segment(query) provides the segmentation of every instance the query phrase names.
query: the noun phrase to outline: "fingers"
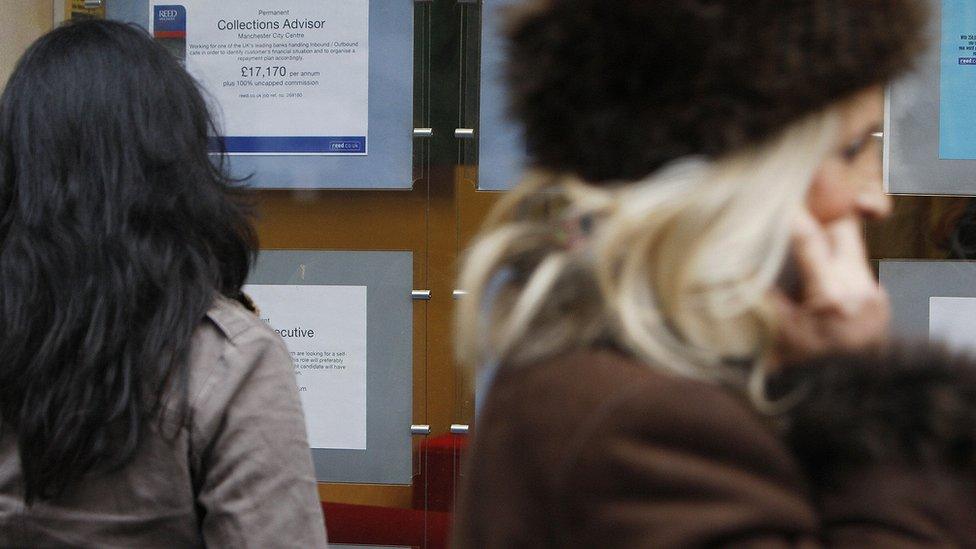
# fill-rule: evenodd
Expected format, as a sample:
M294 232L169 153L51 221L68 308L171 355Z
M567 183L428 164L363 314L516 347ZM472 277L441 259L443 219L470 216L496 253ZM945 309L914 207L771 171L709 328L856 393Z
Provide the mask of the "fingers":
M855 263L865 263L867 254L863 234L863 229L860 221L853 217L847 217L834 222L823 228L832 249L835 259Z
M776 353L778 362L804 357L816 353L820 342L818 331L813 324L813 316L806 313L791 299L779 290L772 290L770 296L778 321Z
M831 259L833 277L825 297L843 309L855 309L861 306L862 302L876 299L882 291L867 259L867 251L861 223L853 218L846 218L831 224L825 230L831 243L833 253Z
M770 296L780 322L778 354L782 356L804 356L832 349L857 349L880 342L885 338L888 330L890 307L887 295L877 282L867 260L867 252L860 221L852 216L823 226L807 211L803 211L794 224L792 236L793 258L803 289L800 300L791 299L780 289L772 290Z
M793 256L804 288L803 301L813 308L824 309L857 307L861 301L871 298L877 290L877 283L867 261L867 253L860 223L855 217L849 217L833 222L826 227L821 225L807 212L803 212L794 225L793 240Z
M793 224L791 238L791 253L806 296L821 294L820 286L829 276L829 262L831 255L830 243L823 229L806 208L803 208Z
M863 301L858 308L845 310L812 310L791 300L779 291L772 291L770 297L777 313L778 323L776 354L780 360L799 359L832 350L858 350L881 344L887 339L890 322L890 306L886 292L879 289L872 299Z

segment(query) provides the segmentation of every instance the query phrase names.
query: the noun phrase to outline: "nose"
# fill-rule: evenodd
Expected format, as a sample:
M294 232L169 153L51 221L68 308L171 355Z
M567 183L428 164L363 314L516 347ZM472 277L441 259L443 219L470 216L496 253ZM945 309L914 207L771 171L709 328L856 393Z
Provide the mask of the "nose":
M855 201L855 206L862 217L872 220L877 220L885 218L891 214L893 207L892 197L884 191L883 180L883 155L880 140L874 141L878 149L868 167L860 173L861 183L858 187L858 191ZM873 134L872 138L879 139L879 134Z

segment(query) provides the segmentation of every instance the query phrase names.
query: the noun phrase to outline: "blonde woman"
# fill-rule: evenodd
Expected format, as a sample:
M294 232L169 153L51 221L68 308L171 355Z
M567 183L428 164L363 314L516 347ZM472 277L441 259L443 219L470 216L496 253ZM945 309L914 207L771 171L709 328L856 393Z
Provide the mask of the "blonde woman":
M798 455L788 429L818 408L798 390L771 396L768 382L784 365L829 351L881 348L888 322L888 301L867 264L861 221L887 215L890 200L882 191L878 133L883 123L883 84L908 68L919 45L923 16L915 0L758 0L747 3L718 0L537 0L510 13L510 76L516 114L525 129L533 170L496 209L469 254L460 281L468 295L459 308L459 353L463 362L480 368L481 403L457 514L456 547L641 547L842 545L883 547L974 542L973 490L942 490L950 484L976 486L940 460L917 462L877 450L868 442L827 437L822 450L837 462ZM857 463L821 486L810 464L826 468ZM879 427L880 446L899 437ZM846 394L871 393L852 380Z

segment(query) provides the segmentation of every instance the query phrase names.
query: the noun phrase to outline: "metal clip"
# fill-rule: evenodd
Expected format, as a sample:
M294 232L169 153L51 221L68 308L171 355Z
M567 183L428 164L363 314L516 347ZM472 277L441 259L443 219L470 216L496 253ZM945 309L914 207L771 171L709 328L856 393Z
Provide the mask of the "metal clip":
M870 135L873 137L879 139L883 139L884 137L884 132L882 131L878 131L880 132L874 132Z
M87 9L95 9L101 7L103 3L103 0L84 0L83 7Z
M411 290L411 299L414 300L429 301L431 298L431 290Z
M463 424L452 424L450 427L450 433L454 434L463 435L467 435L469 431L469 425Z
M418 424L414 425L411 425L410 431L412 435L418 436L422 436L429 435L431 431L430 425L422 424Z
M468 128L459 128L455 130L455 137L459 139L474 139L475 130Z
M468 292L467 292L463 290L454 290L452 295L455 300L463 297L466 296Z
M429 138L433 136L433 128L413 128L413 138Z

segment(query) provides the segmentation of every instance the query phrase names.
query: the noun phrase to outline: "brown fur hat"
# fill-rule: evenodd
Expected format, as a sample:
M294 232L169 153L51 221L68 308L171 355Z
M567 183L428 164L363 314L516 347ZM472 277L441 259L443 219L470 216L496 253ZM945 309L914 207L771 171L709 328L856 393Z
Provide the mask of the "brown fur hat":
M744 146L762 141L796 120L874 84L882 84L909 67L920 46L925 16L920 0L533 0L509 13L509 75L515 116L523 123L532 165L553 171L573 173L591 182L640 179L674 158L694 154L715 157Z

